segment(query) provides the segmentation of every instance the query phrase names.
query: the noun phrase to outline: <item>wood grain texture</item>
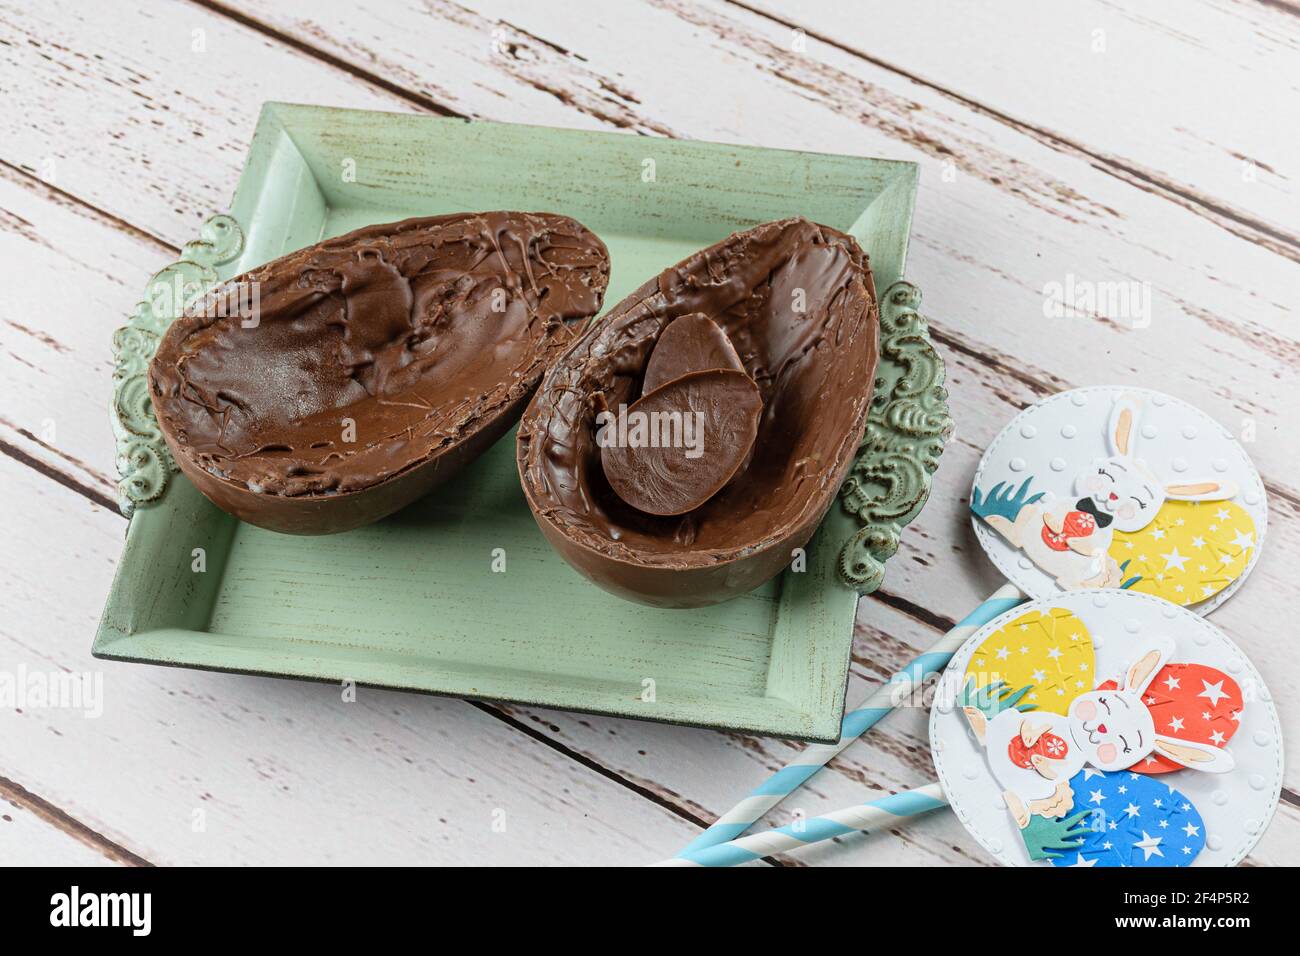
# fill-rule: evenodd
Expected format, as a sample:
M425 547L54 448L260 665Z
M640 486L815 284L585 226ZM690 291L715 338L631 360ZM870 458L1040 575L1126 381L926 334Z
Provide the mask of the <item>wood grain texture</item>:
M65 817L11 781L0 779L0 864L7 867L24 866L111 866L136 861L129 854L125 855L95 835L87 835L84 829L74 823L70 825Z
M1275 122L1278 91L1297 92L1296 56L1300 49L1292 11L1262 3L1208 2L1189 5L1163 1L1138 6L1091 0L1060 9L1022 0L962 11L960 29L919 30L916 23L938 23L946 7L936 0L902 6L873 0L863 3L834 0L797 9L771 0L731 0L736 7L754 11L804 35L805 44L832 46L917 81L1032 135L1064 152L1087 156L1117 177L1202 208L1203 212L1257 233L1260 239L1300 247L1295 218L1300 206L1292 179L1300 133L1293 124ZM1007 56L1011 33L1025 39ZM1235 77L1230 94L1222 86L1226 74Z
M98 599L113 569L126 521L108 509L82 507L72 493L8 459L0 459L0 479L31 506L9 520L0 555L10 579L11 612L0 626L0 659L23 661L30 672L103 673L102 715L67 707L32 706L5 716L7 746L1 774L112 842L153 863L331 863L618 862L653 856L663 845L690 839L698 826L589 767L557 756L555 750L468 702L361 689L350 703L339 686L97 662L90 658L85 636L99 615ZM587 827L570 829L561 822L581 817L603 807ZM52 528L44 517L56 512L70 516ZM44 621L40 634L22 624Z
M527 3L390 5L368 25L353 4L158 4L145 13L81 6L59 20L43 7L0 5L0 40L13 60L5 91L31 106L0 118L0 238L9 261L25 263L13 300L0 304L0 359L6 379L0 463L23 529L0 553L20 595L0 629L0 661L85 669L90 637L120 547L123 522L104 508L113 466L104 410L108 389L108 336L153 270L231 195L259 105L265 98L463 115L913 159L923 165L910 268L945 353L959 432L946 451L933 497L890 566L883 593L861 605L851 700L999 583L968 530L964 500L979 450L1017 409L1057 387L1133 379L1193 400L1228 425L1252 418L1260 436L1250 447L1271 492L1270 540L1255 576L1214 618L1270 676L1289 741L1288 793L1251 862L1295 863L1300 846L1294 658L1283 622L1300 596L1288 569L1300 554L1299 454L1294 444L1297 346L1294 129L1265 129L1178 92L1189 62L1202 82L1295 113L1295 78L1272 70L1300 34L1295 16L1265 4L1202 4L1192 13L1091 3L1072 23L1098 12L1115 40L1144 50L1078 90L1050 72L1060 50L1078 50L1076 37L995 30L985 18L933 17L912 37L901 12L882 17L881 34L806 7L621 2L616 17L577 1L560 18ZM343 712L332 688L123 666L104 669L132 705L101 737L64 712L4 716L6 776L110 841L152 862L359 859L541 861L523 845L537 841L569 862L644 862L666 855L794 752L795 744L519 708L504 716L467 705L387 694L369 710ZM810 813L863 800L865 787L906 787L931 779L920 713L895 714L791 802ZM936 815L913 826L794 854L792 861L824 863L987 863L951 816ZM1136 330L1103 315L1045 320L1043 285L1072 275L1088 281L1134 280L1151 284L1152 325ZM480 829L481 809L507 793L541 800L513 841ZM221 796L206 836L194 836L188 816L203 791ZM1108 121L1107 106L1126 93L1141 99L1144 125ZM84 846L51 823L32 818L34 846ZM1234 150L1257 161L1257 181L1240 181ZM980 37L981 63L957 54L972 35ZM1262 56L1231 24L1263 34ZM367 798L376 783L397 796L386 805ZM192 53L193 29L206 30L207 54ZM806 29L806 48L792 49L792 23ZM50 307L50 287L76 307ZM53 442L41 439L46 417L57 424Z

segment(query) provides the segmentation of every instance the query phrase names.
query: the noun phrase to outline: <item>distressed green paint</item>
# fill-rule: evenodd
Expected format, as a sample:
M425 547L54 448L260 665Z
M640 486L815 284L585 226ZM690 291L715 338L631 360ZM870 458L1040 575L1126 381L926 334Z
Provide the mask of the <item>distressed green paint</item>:
M612 597L590 585L551 551L531 518L518 485L511 434L452 482L390 519L346 534L315 538L279 535L240 523L212 505L173 469L158 438L144 387L143 368L176 308L147 305L115 337L118 371L113 405L129 530L126 545L93 648L97 657L408 689L827 741L838 737L858 593L879 584L879 567L897 545L897 533L920 507L948 424L942 401L942 366L928 344L910 285L892 286L903 271L917 171L913 164L705 143L275 104L265 106L229 217L212 219L175 267L196 291L291 250L369 223L469 209L533 209L574 215L605 239L614 262L607 303L613 304L652 274L737 229L798 213L853 233L870 253L882 300L882 360L872 422L849 484L807 550L807 567L723 605L686 612L647 608ZM908 470L902 482L886 481L894 466Z
M110 418L117 445L118 497L119 507L128 518L137 506L158 500L176 468L153 415L147 386L147 368L163 332L182 312L185 304L215 285L219 279L217 269L235 259L243 248L243 233L233 218L219 214L203 225L200 239L186 244L179 260L156 273L149 281L144 299L139 302L125 325L113 333L114 387Z
M883 580L885 561L897 551L902 530L919 513L929 495L932 476L953 426L946 401L943 362L932 345L924 318L919 313L920 292L911 284L899 281L881 298L881 357L868 424L858 456L840 492L841 505L862 526L841 549L839 568L843 580L864 594L876 590Z

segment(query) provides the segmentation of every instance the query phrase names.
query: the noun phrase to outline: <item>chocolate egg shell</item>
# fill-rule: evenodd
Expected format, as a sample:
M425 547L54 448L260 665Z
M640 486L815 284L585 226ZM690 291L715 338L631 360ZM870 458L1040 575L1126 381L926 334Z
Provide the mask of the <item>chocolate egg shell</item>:
M150 365L150 395L161 430L180 469L211 501L241 519L276 531L310 534L346 531L388 515L445 481L509 430L538 384L545 368L574 338L570 323L598 313L610 270L605 244L574 219L550 214L491 212L422 218L364 228L290 254L217 287L168 328Z
M852 237L800 218L762 224L699 252L647 282L581 335L553 364L523 416L517 436L517 460L525 496L545 537L571 565L603 588L630 599L665 607L695 607L714 603L748 592L781 572L814 533L850 467L865 430L876 364L879 319L868 259ZM647 515L618 498L605 478L594 430L597 413L634 400L657 337L675 318L701 312L723 328L765 403L751 460L717 495L680 517Z

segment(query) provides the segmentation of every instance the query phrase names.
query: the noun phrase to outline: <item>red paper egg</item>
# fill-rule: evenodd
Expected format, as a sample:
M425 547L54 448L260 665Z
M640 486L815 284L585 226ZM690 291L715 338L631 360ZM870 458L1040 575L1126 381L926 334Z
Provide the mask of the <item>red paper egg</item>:
M1161 669L1142 696L1152 713L1156 732L1164 736L1223 747L1235 733L1239 724L1237 718L1244 705L1242 692L1236 681L1216 668L1196 663L1173 663ZM1182 769L1180 765L1162 756L1152 754L1129 769L1139 773L1158 774ZM1114 689L1117 682L1108 680L1097 689Z
M1090 513L1079 511L1071 511L1065 516L1060 534L1053 532L1045 523L1042 530L1042 539L1047 546L1057 551L1066 551L1069 547L1068 540L1072 538L1087 537L1091 535L1096 527L1096 520Z
M1031 747L1027 747L1019 735L1014 736L1008 746L1008 756L1016 766L1026 769L1032 768L1031 756L1038 754L1053 760L1059 760L1065 757L1069 749L1065 740L1053 733L1044 733Z

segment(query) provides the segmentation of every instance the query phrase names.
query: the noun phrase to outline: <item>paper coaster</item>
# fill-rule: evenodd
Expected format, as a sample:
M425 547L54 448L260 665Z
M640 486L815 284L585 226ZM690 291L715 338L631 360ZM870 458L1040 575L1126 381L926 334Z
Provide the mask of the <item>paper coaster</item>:
M1267 502L1261 478L1236 436L1193 406L1149 389L1106 386L1065 391L1024 410L1000 433L983 456L973 484L971 506L976 534L992 561L1012 583L1034 598L1094 587L1126 588L1208 612L1237 590L1256 561L1267 525Z
M959 649L941 680L930 722L931 748L941 784L959 818L977 840L1002 863L1020 865L1134 866L1235 865L1254 847L1275 811L1282 783L1282 746L1279 719L1263 679L1237 646L1203 617L1158 598L1129 590L1092 589L1068 592L1017 607L981 628Z

